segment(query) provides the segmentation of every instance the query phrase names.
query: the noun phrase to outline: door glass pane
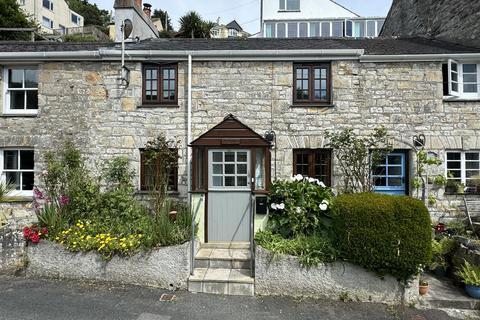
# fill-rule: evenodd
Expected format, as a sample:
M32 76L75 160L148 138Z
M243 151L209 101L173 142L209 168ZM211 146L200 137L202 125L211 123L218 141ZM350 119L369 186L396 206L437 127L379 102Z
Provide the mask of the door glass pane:
M20 169L25 170L33 170L34 168L34 151L32 150L21 150L20 153Z
M386 186L386 178L384 177L376 177L374 183L375 181L375 186L379 187L384 186Z
M225 186L235 186L235 177L233 176L225 176Z
M388 158L388 163L391 164L401 164L402 162L402 156L398 155L389 155Z
M235 165L233 164L225 164L225 174L235 174Z
M247 162L247 153L245 152L238 152L237 155L237 162Z
M12 184L15 190L20 190L20 172L7 172L5 173L6 177L6 182Z
M223 176L213 176L212 178L212 182L214 187L219 187L223 186Z
M204 187L204 150L202 149L197 149L195 150L196 154L196 182L195 180L196 185L196 189L203 189Z
M32 172L23 172L22 175L22 190L33 190L34 182L34 173Z
M4 169L9 170L14 170L18 169L18 151L16 150L5 150L4 153Z
M256 151L256 155L255 174L255 187L257 190L260 189L264 189L265 187L265 167L264 165L265 161L265 157L264 150L260 149Z
M402 168L397 166L398 167L389 167L388 170L388 175L390 176L394 175L392 176L401 176L402 174Z
M245 176L238 176L237 179L237 186L242 187L246 187L247 185L247 177Z
M221 164L213 164L213 174L223 174L223 165Z
M225 152L225 162L235 162L235 152Z
M402 186L402 178L389 178L388 181L388 185L393 187L398 186Z
M221 152L213 152L213 162L222 162L223 160L223 153Z
M247 174L247 165L245 164L238 164L237 167L237 174Z

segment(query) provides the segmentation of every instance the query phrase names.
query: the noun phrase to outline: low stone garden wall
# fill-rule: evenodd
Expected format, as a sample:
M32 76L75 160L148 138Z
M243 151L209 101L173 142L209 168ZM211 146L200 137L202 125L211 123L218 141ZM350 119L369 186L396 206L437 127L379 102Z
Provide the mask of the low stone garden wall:
M346 262L338 262L307 268L301 266L296 257L288 256L275 257L267 250L257 245L255 261L255 294L262 295L282 295L300 297L320 298L348 300L394 304L416 302L418 298L418 280L413 281L411 287L405 289L397 280L389 276L382 279L360 267Z
M42 277L81 280L88 280L123 283L158 287L168 289L187 289L187 281L190 270L190 243L174 246L162 247L130 257L114 257L109 261L103 260L101 256L95 252L81 253L71 253L58 244L43 240L38 245L29 244L27 249L29 262L26 273L27 277Z

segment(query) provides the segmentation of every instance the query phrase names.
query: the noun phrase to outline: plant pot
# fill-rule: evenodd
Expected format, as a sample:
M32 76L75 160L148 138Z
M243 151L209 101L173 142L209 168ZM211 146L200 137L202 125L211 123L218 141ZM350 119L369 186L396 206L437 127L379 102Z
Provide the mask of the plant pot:
M177 211L170 211L169 213L169 217L172 221L176 221L177 217Z
M426 295L428 293L429 287L428 285L424 286L421 286L420 284L419 289L419 294L422 295Z
M480 286L469 285L465 285L465 290L469 296L475 299L480 299Z

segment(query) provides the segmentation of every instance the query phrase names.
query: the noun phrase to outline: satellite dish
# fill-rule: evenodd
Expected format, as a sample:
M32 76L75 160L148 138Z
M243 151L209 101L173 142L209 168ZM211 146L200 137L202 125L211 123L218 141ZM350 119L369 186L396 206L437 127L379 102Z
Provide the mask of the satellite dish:
M125 19L123 23L123 25L124 31L123 29L124 39L125 39L129 38L133 30L133 24L131 20L129 19Z

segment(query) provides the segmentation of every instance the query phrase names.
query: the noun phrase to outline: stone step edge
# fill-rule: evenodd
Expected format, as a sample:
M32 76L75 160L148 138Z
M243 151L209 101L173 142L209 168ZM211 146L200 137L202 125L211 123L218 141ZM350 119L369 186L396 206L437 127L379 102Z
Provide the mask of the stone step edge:
M210 283L231 283L246 284L250 284L254 285L255 281L254 280L251 276L249 280L239 280L219 279L188 279L189 282L193 282Z
M465 310L480 310L480 301L472 299L473 300L452 300L433 299L423 300L419 304L424 307L437 308L451 308Z
M246 262L251 260L251 258L250 257L246 258L238 258L230 257L232 258L222 257L195 257L195 260L204 260L223 261L237 261Z

